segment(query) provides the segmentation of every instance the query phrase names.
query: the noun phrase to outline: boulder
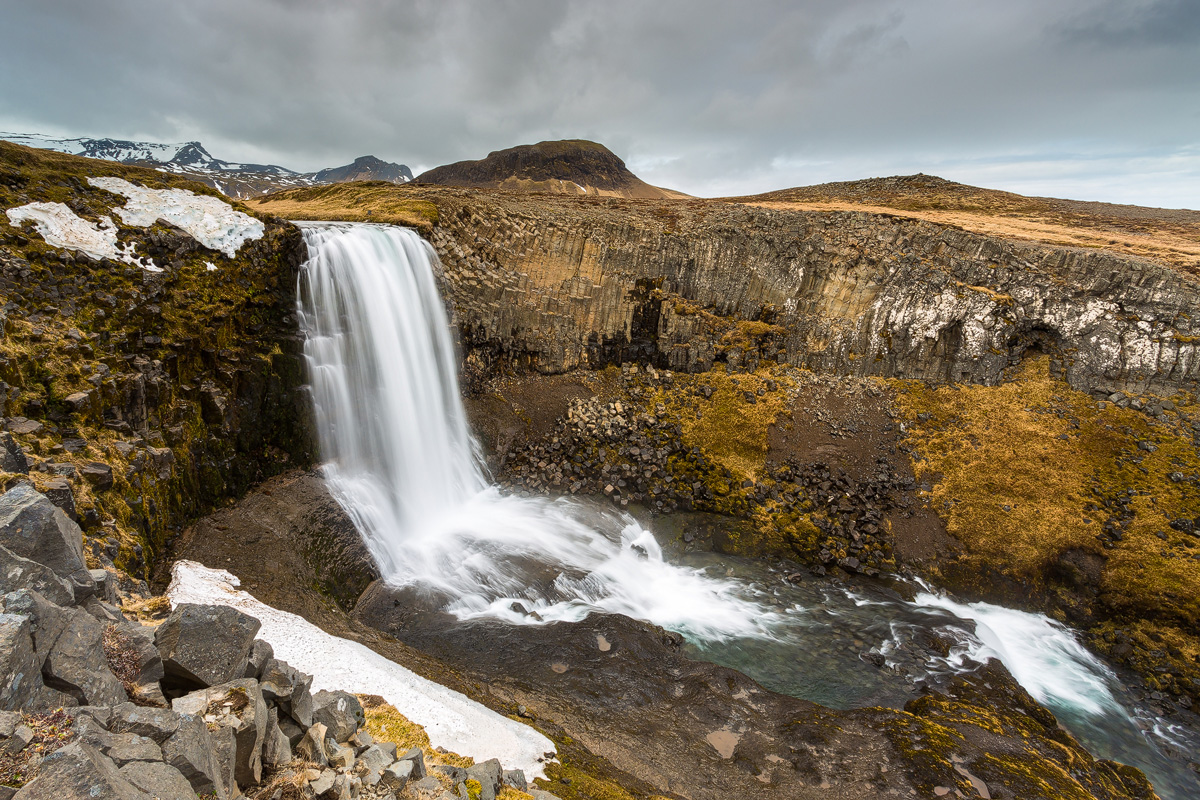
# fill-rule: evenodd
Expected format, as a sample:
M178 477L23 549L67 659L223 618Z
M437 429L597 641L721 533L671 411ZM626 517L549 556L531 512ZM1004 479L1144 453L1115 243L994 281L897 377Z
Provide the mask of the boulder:
M92 403L92 394L88 391L80 391L67 395L63 400L73 413L82 414L86 412L90 407Z
M329 766L343 772L348 770L354 766L356 759L354 749L348 745L336 744L330 745L327 741L327 749L329 761Z
M0 710L12 711L29 710L38 707L38 701L44 694L44 686L41 677L41 664L36 654L31 633L32 626L29 616L0 613Z
M398 758L399 761L409 761L413 762L412 775L413 779L422 779L428 774L424 759L424 755L420 748L415 747L411 748Z
M260 627L259 621L228 606L179 604L158 628L155 635L155 643L161 655L165 673L164 684L170 684L173 689L186 691L225 684L242 677L254 637Z
M278 720L279 727L293 749L298 745L305 732L293 719L285 715L281 715Z
M132 734L109 734L110 739L105 746L99 749L120 768L131 762L159 762L163 760L162 749L150 739ZM135 785L142 786L135 781Z
M357 754L360 754L368 748L375 744L374 740L370 733L361 727L347 742L355 748Z
M528 789L528 783L523 771L518 769L503 771L502 781L504 785L511 787L519 791L524 792Z
M271 707L268 713L266 731L264 737L262 758L264 766L276 767L291 761L293 754L291 744L288 737L281 729L279 725L279 710Z
M89 462L82 467L80 471L82 478L88 482L96 491L104 491L111 488L114 482L112 468L107 464L100 462Z
M66 625L50 648L42 667L43 679L46 685L76 698L80 705L114 706L126 702L128 698L121 683L109 668L103 646L104 627L88 614L80 609L63 609L69 613ZM42 644L40 630L38 636L39 649Z
M246 668L243 677L259 679L266 664L274 658L273 649L269 643L260 639L254 639L247 660Z
M317 777L308 784L309 789L315 797L322 797L330 793L334 786L336 774L333 770L325 769Z
M0 755L7 756L16 756L32 743L35 737L33 729L23 723L15 726L10 735L4 739L3 743L0 747Z
M104 627L83 609L55 605L36 591L22 590L5 595L2 602L5 612L28 616L36 655L41 664L42 680L45 685L74 698L76 705L110 706L125 702L127 698L120 682L110 670L103 647Z
M328 765L328 755L326 747L327 727L323 724L315 721L305 733L295 748L295 755L302 760L323 767Z
M122 777L141 790L154 798L171 798L171 800L198 800L196 793L190 784L178 770L166 763L150 763L142 761L135 761L121 767L119 771Z
M220 800L240 797L240 792L236 780L237 746L235 733L232 727L222 727L213 732L212 737L214 745L213 754L213 761L217 774L214 792Z
M382 770L379 783L386 789L397 793L403 790L410 780L419 780L414 774L414 762L410 760L402 760L394 763Z
M172 709L179 713L187 713L202 717L207 725L233 729L235 737L235 779L242 786L259 783L262 772L262 755L268 720L267 708L257 681L252 679L242 679L194 692L172 701Z
M169 709L161 708L138 707L129 701L113 708L108 727L112 733L132 733L149 738L161 745L168 741L189 719Z
M370 745L358 756L356 770L360 775L364 784L373 786L380 781L383 770L394 763L394 758L383 748L377 745Z
M61 606L50 601L39 592L25 589L7 593L0 601L5 613L29 616L35 652L40 663L44 663L51 649L59 637L67 628L74 613L78 613L78 609Z
M150 800L150 796L134 786L119 772L114 764L97 750L86 743L77 741L55 751L42 760L37 776L16 793L14 800L143 800Z
M0 470L11 473L28 474L29 470L28 460L23 450L9 432L2 432L0 436Z
M75 590L71 583L59 576L50 568L29 559L19 556L0 544L0 593L6 594L21 590L30 590L38 592L46 597L48 601L61 606L71 606L75 604Z
M160 682L165 674L160 655L154 643L154 630L135 622L117 623L117 632L121 641L129 650L136 676L133 682L133 691L140 703L163 707L168 705L161 689Z
M354 695L343 691L322 691L313 695L313 720L325 725L328 729L329 735L338 743L346 742L366 720L361 704Z
M117 590L117 575L104 569L90 569L89 573L95 585L95 595L101 601L115 607L120 601Z
M481 792L479 800L495 800L502 787L503 769L498 759L491 759L474 765L467 769L467 778L478 781L481 786Z
M69 479L60 477L43 482L43 494L51 503L62 511L71 521L78 521L78 515L73 492Z
M81 529L46 497L27 484L21 484L0 496L0 544L16 555L44 565L73 586L76 602L81 602L93 593L94 584L85 562Z
M233 732L224 728L212 733L200 717L188 715L181 715L177 729L162 745L163 760L179 771L198 795L213 793L223 800L234 796L232 762L232 757L227 768L218 756L222 740L227 740L230 753L234 751Z
M310 690L312 677L303 673L284 662L271 658L262 666L260 684L264 697L268 703L274 703L284 710L302 728L308 728L313 722L313 703Z

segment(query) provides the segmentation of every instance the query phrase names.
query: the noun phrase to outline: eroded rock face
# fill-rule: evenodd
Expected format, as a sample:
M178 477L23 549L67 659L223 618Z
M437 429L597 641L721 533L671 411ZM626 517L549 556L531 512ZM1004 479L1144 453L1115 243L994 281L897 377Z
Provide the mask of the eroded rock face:
M1071 385L1089 391L1164 392L1195 385L1200 375L1200 355L1190 311L1200 298L1195 280L1157 263L1105 252L1007 241L920 221L865 213L777 211L733 205L595 203L444 192L430 195L439 208L439 224L430 235L445 267L445 290L454 303L465 341L484 359L502 358L548 372L636 359L679 370L705 370L717 361L750 365L766 357L827 372L994 384L1030 348L1055 351Z

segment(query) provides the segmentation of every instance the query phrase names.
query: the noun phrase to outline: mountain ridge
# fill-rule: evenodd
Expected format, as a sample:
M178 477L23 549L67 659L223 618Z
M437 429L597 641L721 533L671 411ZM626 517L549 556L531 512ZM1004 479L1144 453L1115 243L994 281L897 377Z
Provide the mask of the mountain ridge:
M394 183L405 183L412 179L412 172L406 165L386 162L373 156L361 156L350 164L307 173L295 171L281 166L227 161L213 157L200 142L158 143L108 138L57 138L39 134L0 132L0 139L32 147L170 172L201 182L233 198L243 199L281 190L357 180L383 180Z

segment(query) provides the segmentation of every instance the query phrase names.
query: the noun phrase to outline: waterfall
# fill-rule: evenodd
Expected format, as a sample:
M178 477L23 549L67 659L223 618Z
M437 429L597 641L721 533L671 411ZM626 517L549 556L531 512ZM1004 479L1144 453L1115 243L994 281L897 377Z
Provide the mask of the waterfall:
M703 645L705 656L741 669L769 686L794 663L797 651L820 648L821 627L801 604L786 602L754 581L711 577L704 568L669 565L653 535L629 516L586 500L526 498L505 495L489 481L461 402L451 330L436 284L437 259L431 247L412 231L392 226L343 223L302 224L310 256L300 274L299 303L326 483L355 523L387 582L397 586L415 586L441 599L443 608L461 619L489 616L517 624L580 620L592 612L615 613L659 624ZM1122 758L1149 771L1166 798L1195 796L1195 777L1160 753L1156 744L1184 734L1137 712L1106 667L1082 647L1069 630L1044 617L981 603L965 604L924 592L911 604L892 599L863 600L846 591L854 606L871 606L872 623L855 636L915 626L914 616L961 641L946 666L967 672L989 657L999 658L1022 685L1101 756ZM827 603L816 606L844 624L850 613ZM1152 741L1137 730L1139 720L1152 729Z
M300 273L299 305L327 485L358 527L385 580L397 586L417 586L443 599L445 609L461 618L489 615L519 623L580 619L596 610L623 614L706 639L766 635L777 617L758 605L749 588L666 563L654 537L627 514L606 509L590 501L504 496L487 478L461 402L451 330L435 282L436 254L413 231L390 226L346 223L303 225L310 257Z

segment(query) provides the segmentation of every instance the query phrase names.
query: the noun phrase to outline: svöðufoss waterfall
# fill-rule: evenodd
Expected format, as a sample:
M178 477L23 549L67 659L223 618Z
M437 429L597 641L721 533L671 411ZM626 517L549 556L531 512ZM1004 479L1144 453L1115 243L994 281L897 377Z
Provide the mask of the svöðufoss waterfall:
M488 481L460 400L453 339L435 280L436 255L413 231L387 226L338 224L304 227L311 256L301 276L301 311L322 455L329 487L359 528L385 579L397 585L415 585L444 597L447 610L462 618L491 614L514 622L577 620L596 610L623 614L706 639L766 634L777 617L740 593L741 586L666 563L654 538L631 517L581 502L505 496Z
M815 638L832 623L855 630L853 636L871 641L884 662L897 637L916 628L944 630L964 644L948 659L932 659L927 672L973 669L979 661L994 656L1100 756L1121 758L1148 771L1163 797L1187 797L1197 784L1186 768L1165 758L1155 745L1179 734L1142 718L1133 704L1118 697L1115 678L1067 630L1044 617L981 603L964 605L926 593L910 604L886 594L867 600L847 590L817 605L778 589L767 593L752 581L713 577L702 568L668 564L654 537L630 516L585 501L507 496L489 481L460 400L454 344L436 281L437 260L432 248L411 230L381 225L324 223L303 225L310 256L300 277L300 307L325 475L330 490L353 519L387 582L418 587L439 597L445 610L462 619L488 616L518 624L577 620L598 611L646 620L685 634L705 657L740 669L772 688L804 685L798 653L816 649ZM830 670L852 675L859 664ZM867 699L845 694L846 706Z

